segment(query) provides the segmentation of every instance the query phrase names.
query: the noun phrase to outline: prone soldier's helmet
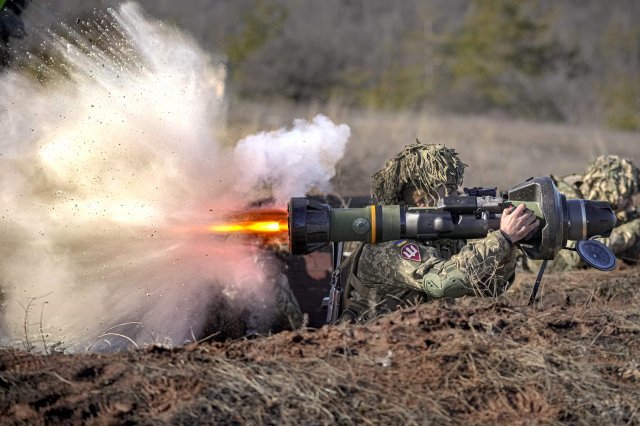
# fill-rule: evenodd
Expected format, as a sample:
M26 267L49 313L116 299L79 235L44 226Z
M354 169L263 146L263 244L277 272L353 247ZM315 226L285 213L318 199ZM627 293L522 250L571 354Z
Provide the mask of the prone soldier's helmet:
M628 200L640 190L640 172L631 160L614 155L603 155L596 158L587 168L586 172L583 177L580 187L580 191L586 199L595 200L601 200L609 202L614 209L617 209L624 200Z
M455 150L438 144L423 144L416 140L416 143L405 147L402 151L386 162L382 169L373 175L372 194L383 204L408 204L404 195L406 189L413 188L420 191L433 200L437 200L439 196L438 192L440 188L446 188L446 194L454 193L463 184L463 173L466 166L459 158Z

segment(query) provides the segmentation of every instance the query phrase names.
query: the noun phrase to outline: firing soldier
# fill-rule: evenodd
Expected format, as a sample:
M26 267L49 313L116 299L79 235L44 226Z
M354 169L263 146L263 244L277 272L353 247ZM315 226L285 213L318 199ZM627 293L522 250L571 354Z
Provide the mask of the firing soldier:
M367 320L395 310L400 307L426 302L435 299L469 296L496 296L504 292L514 280L517 249L514 244L537 230L539 222L533 213L523 205L505 210L500 220L500 228L489 233L485 238L468 243L464 240L443 239L430 241L402 240L374 245L362 243L341 266L341 273L348 273L342 304L341 321ZM381 204L399 204L407 206L432 207L443 196L457 195L462 184L465 165L454 150L441 145L427 145L418 143L406 147L373 176L372 192Z
M581 198L593 200L603 200L608 202L616 214L617 220L616 226L608 238L601 239L619 259L628 264L635 265L640 259L640 218L639 211L640 207L634 199L639 196L640 186L640 172L630 159L620 157L616 155L601 155L589 164L584 175L574 174L560 178L552 176L559 191L563 193L569 198ZM554 261L548 265L547 270L554 271L567 271L587 268L587 266L574 251L562 250ZM528 269L536 270L538 263L525 259Z

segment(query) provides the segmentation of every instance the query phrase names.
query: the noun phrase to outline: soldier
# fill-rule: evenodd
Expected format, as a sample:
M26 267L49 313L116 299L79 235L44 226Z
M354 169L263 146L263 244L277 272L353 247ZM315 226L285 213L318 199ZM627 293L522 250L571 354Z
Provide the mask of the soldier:
M362 244L341 266L341 273L348 273L342 304L341 321L366 320L394 310L400 307L441 298L453 298L470 295L483 296L498 296L514 281L515 259L517 250L514 245L539 226L538 220L532 212L521 205L505 211L500 222L500 229L491 232L483 239L468 243L463 240L451 240L445 239L430 241L403 240L374 245ZM460 161L456 152L441 145L426 145L418 142L407 147L386 163L384 167L373 176L373 195L383 204L400 204L410 206L434 206L441 197L456 194L463 181L464 164Z
M601 239L619 259L628 264L637 264L640 259L640 216L638 212L639 206L634 204L634 197L638 196L640 188L640 172L630 159L620 157L616 155L601 155L589 164L584 175L575 174L560 178L552 176L560 192L564 193L569 198L581 198L593 200L601 200L609 202L617 217L617 223L610 237ZM588 268L575 251L562 250L554 261L548 265L547 271L565 271ZM530 269L535 269L538 263L528 261Z

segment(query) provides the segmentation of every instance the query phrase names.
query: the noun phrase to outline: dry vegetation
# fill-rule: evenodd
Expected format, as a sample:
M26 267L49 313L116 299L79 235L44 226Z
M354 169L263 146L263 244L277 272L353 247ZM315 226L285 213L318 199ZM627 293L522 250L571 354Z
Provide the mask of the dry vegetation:
M180 2L168 0L137 0L152 15L193 35L205 50L226 57L233 96L270 102L277 97L303 102L337 99L348 105L399 111L405 108L434 108L440 111L475 113L498 112L509 116L586 124L595 123L617 129L640 130L639 100L640 43L639 30L640 4L636 0L561 2L550 0L405 0L398 2L383 0L246 0L225 1L191 0ZM87 17L87 10L118 6L124 0L60 0L55 2L32 2L25 15L27 34L62 20L73 22L78 16ZM25 44L38 43L37 39L25 39Z
M533 276L520 276L521 285L498 300L468 298L452 302L439 302L401 311L366 325L329 327L281 334L255 340L195 345L173 349L154 347L129 353L43 356L10 350L0 351L0 416L17 422L78 423L85 421L106 424L167 422L173 424L209 423L294 424L432 424L528 424L532 423L607 424L640 424L640 351L640 291L638 270L630 269L607 274L588 272L547 276L541 301L531 308L525 305Z

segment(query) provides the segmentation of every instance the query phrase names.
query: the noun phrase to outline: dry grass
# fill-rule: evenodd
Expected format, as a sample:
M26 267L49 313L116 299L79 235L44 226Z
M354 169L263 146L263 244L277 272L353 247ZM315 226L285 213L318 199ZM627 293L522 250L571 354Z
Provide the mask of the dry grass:
M520 275L518 286L499 300L470 298L416 306L359 326L346 325L283 333L269 338L210 344L194 344L180 348L154 347L127 353L65 356L58 354L46 356L6 350L0 351L0 415L18 421L123 423L156 421L174 424L208 423L247 424L640 424L640 364L637 357L640 352L640 304L639 271L629 270L610 273L549 274L546 278L541 300L536 306L525 306L534 276Z

